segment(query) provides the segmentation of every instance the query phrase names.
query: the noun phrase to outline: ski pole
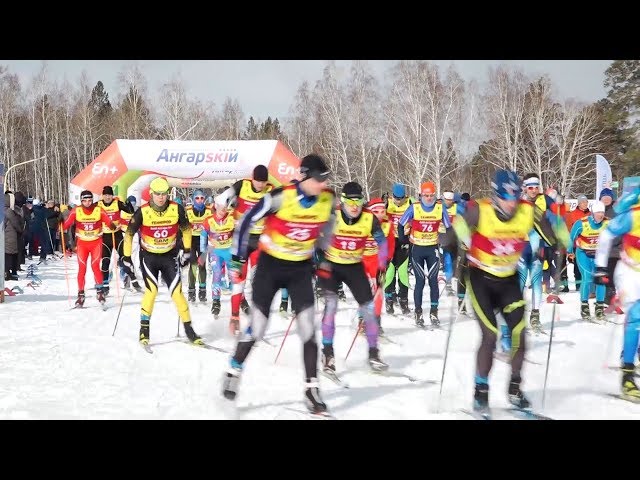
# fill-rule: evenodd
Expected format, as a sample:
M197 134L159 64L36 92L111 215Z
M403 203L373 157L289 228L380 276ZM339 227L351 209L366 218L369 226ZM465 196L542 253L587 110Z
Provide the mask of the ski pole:
M65 276L68 293L68 302L70 306L71 304L70 287L69 282L67 265L65 248L64 241L62 241L63 258L65 271ZM60 225L61 236L64 237L63 226L62 222Z
M127 292L125 289L125 293L124 291L120 304L114 328L112 335L112 338L115 334L115 333L119 319L123 306L124 300Z
M112 240L113 265L113 276L116 282L116 288L117 298L120 299L119 280L118 276L117 259L116 261L117 253L117 247L115 243L115 232L111 232Z
M364 321L360 320L354 336L349 349L345 357L345 362L346 362L351 351L355 343L356 339L358 335L364 328Z
M455 300L451 304L451 315L452 319L448 331L445 349L444 359L442 372L441 377L439 393L437 409L437 413L441 412L440 411L441 399L442 395L444 378L446 370L451 335L454 323L457 321L460 314L465 303L463 299L463 301L458 308L454 319L453 314L453 307ZM470 282L468 275L465 280L465 286Z
M286 339L289 333L291 327L296 317L297 316L293 315L291 320L287 329L284 337L281 343L280 348L275 358L274 363L274 364L277 363L280 353L281 352Z

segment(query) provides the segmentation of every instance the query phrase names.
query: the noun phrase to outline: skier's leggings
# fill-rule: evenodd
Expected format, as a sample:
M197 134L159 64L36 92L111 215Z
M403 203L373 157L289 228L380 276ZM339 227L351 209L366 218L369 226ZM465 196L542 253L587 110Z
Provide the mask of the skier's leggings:
M402 245L396 237L395 242L394 256L387 269L385 281L385 296L390 297L396 292L396 276L397 274L398 292L399 298L408 298L409 278L408 274L409 254L409 245Z
M525 353L525 328L524 311L526 303L523 298L519 285L517 274L506 278L499 278L470 265L467 280L467 292L470 297L474 312L481 328L482 338L477 354L477 376L487 378L491 369L497 336L497 321L493 309L500 309L512 336L511 357L512 376L519 376Z
M531 275L532 294L531 309L538 309L542 298L542 278L543 274L542 267L542 262L531 252L533 251L530 244L525 247L518 264L518 272L520 288L523 292L526 285L527 277Z
M577 247L576 252L575 261L581 273L582 281L580 288L580 296L581 302L588 302L590 292L593 282L593 276L595 269L594 256L590 256L583 250ZM606 285L595 285L596 299L597 302L604 302L606 291Z
M248 266L250 263L253 271L257 265L260 252L258 249L259 235L255 234L250 234L248 244L248 248L247 252L248 262L245 262L242 267L242 281L232 284L231 310L232 316L238 316L239 314L241 301L244 297L244 288L246 279L248 275Z
M140 253L140 262L145 288L141 306L141 319L146 320L150 319L158 291L158 282L161 275L168 288L179 315L182 322L191 322L190 314L187 302L182 292L182 287L180 271L177 257L178 253L177 249L161 254L150 253L141 248Z
M111 259L112 253L114 248L113 243L115 240L116 251L119 244L121 244L123 240L123 232L120 229L113 234L111 232L103 233L102 238L102 253L101 270L103 274L103 286L108 287L109 283Z
M318 348L316 341L314 321L314 294L312 286L313 265L311 260L299 261L288 261L275 258L262 251L259 256L253 280L252 298L254 306L251 311L249 325L246 330L242 332L234 354L231 360L231 366L241 369L255 342L262 339L267 328L271 304L279 289L286 288L291 298L292 310L296 312L296 321L298 334L303 344L303 356L306 379L317 378Z
M99 238L94 240L89 241L78 239L76 240L77 244L78 273L77 276L78 290L83 291L85 287L85 278L86 274L88 257L91 256L91 266L93 273L96 288L102 287L103 281L103 275L100 267L102 243L101 239Z
M414 292L414 302L416 311L422 311L423 295L423 291L426 281L428 280L430 291L431 308L437 308L440 294L438 284L439 260L437 245L431 246L421 246L413 245L411 255L411 260L416 281Z

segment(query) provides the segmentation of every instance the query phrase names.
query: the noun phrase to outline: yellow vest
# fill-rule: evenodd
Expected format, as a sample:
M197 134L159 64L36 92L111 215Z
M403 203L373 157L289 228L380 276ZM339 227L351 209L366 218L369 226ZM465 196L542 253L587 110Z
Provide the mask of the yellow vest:
M342 264L353 264L361 262L367 237L371 236L374 214L366 210L363 210L357 222L352 225L347 225L343 219L342 213L339 209L336 213L336 220L333 231L331 243L326 252L326 259L332 262Z
M189 221L191 225L192 229L192 234L194 237L199 236L202 230L205 219L211 215L212 211L210 207L205 207L203 214L201 216L197 216L192 206L188 206L185 210Z
M363 256L373 256L378 254L379 248L377 243L373 236L369 235L366 240L364 249ZM386 238L388 238L392 223L388 221L382 221L381 226L382 230ZM393 251L388 253L392 256Z
M289 185L283 188L280 209L274 214L267 217L264 227L264 231L260 238L260 250L276 258L289 261L302 261L309 260L313 255L316 241L320 234L321 229L329 220L334 204L335 197L330 190L323 191L311 207L305 208L299 203L297 190L295 185Z
M129 222L133 215L123 211L121 211L120 214L120 229L124 232L127 230Z
M208 243L212 248L219 249L226 249L231 247L233 238L232 236L234 228L234 219L232 215L227 214L221 221L214 214L208 217L207 217L203 224L203 228L208 232Z
M412 244L420 246L430 246L438 244L438 232L442 217L443 207L439 200L435 205L431 212L426 212L422 207L420 202L413 204L413 219L411 225L411 229L410 240Z
M450 222L453 226L454 219L457 214L457 204L455 203L451 205L453 206L447 208L447 211ZM443 223L441 223L439 227L439 233L446 233L446 229Z
M533 227L534 220L533 203L521 200L513 217L506 222L502 222L497 216L489 199L478 200L479 212L478 226L471 239L471 244L467 256L469 264L497 277L509 277L516 273L518 262L527 242L527 236Z
M582 220L582 231L576 240L576 246L585 251L595 252L597 248L599 236L610 220L605 218L596 229L592 228L588 217L584 217Z
M86 214L82 206L75 208L75 230L76 238L86 241L91 241L102 237L102 229L103 227L101 217L102 209L96 205L90 214Z
M237 203L233 212L234 218L238 221L241 217L261 200L265 195L273 189L273 185L269 184L260 192L254 192L252 186L252 181L248 179L244 179L241 188L240 192L237 197ZM265 221L264 217L253 226L249 233L252 234L261 234L264 230Z
M636 270L640 271L640 206L632 208L631 212L632 218L632 227L630 231L624 235L622 240L621 259L628 265Z
M109 233L118 231L119 227L121 212L119 208L118 199L115 197L109 206L105 206L102 200L98 201L97 205L105 211L107 215L116 226L116 230L111 230L107 224L103 224L103 233Z
M161 215L157 212L148 204L141 207L143 220L139 231L140 235L140 244L143 249L151 253L163 254L170 251L176 246L179 227L179 214L178 205L171 200L166 210Z
M400 220L404 214L411 204L411 200L406 199L405 203L398 207L391 198L388 202L387 211L387 215L389 220L393 227L393 233L394 237L398 238L398 224Z

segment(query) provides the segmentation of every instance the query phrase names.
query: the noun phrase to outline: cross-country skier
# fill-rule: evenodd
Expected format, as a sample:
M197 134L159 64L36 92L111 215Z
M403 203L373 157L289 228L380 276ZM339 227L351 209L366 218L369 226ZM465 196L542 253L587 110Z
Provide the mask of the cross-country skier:
M580 290L581 304L581 319L588 321L592 319L588 300L595 270L594 260L600 234L607 227L609 220L605 218L605 206L601 201L597 201L592 205L591 214L574 223L571 231L568 252L571 259L575 259L576 265L580 269L582 281ZM604 303L606 291L606 285L596 285L595 319L600 321L605 319L605 307Z
M615 282L626 316L624 331L622 378L622 398L635 402L640 402L640 391L634 381L634 358L639 346L640 324L640 188L636 188L632 193L626 195L620 199L616 208L617 216L609 221L608 225L600 235L595 258L596 272L594 276L594 282L598 285L607 285L612 282L607 268L610 252L616 238L622 235L622 245L620 253L620 257L615 270Z
M78 287L78 297L75 303L75 307L83 307L85 300L85 294L84 289L87 264L90 255L98 301L104 305L105 297L103 290L103 275L100 265L102 254L102 239L104 230L103 225L114 231L117 226L99 206L93 202L93 194L88 190L83 190L80 195L81 205L73 209L63 224L63 231L67 231L74 224L77 246L78 273L77 277Z
M120 261L120 276L124 283L124 288L127 289L131 287L138 293L142 293L142 289L135 275L135 270L132 271L127 268L127 270ZM127 229L130 220L134 212L129 213L129 212L122 210L120 213L120 218L119 227L122 233L120 234L123 236ZM127 198L127 203L131 205L135 212L137 200L135 196L132 195ZM123 240L121 240L118 245L118 252L121 259L123 255ZM134 239L132 250L134 253L138 252L139 245L135 238Z
M487 412L489 403L489 388L488 379L492 364L497 337L497 328L494 310L500 309L512 334L511 375L508 391L510 403L525 409L530 403L521 390L521 370L525 353L525 329L524 310L525 304L519 284L517 272L518 261L527 241L527 235L536 224L544 230L553 233L545 216L535 214L533 204L524 200L520 200L521 182L514 172L499 169L494 176L492 197L468 203L466 212L456 217L455 228L461 248L467 249L468 272L466 287L482 333L482 338L477 354L477 364L475 380L474 409Z
M273 185L268 182L269 173L267 167L263 165L256 165L251 179L246 178L235 183L213 199L216 204L235 205L233 212L237 227L242 217L252 208L269 192L273 189ZM238 278L239 283L234 283L232 287L231 310L231 322L239 327L239 314L241 307L244 313L249 313L249 305L244 296L245 280L248 276L247 263L244 263L242 276ZM258 245L260 236L264 229L264 221L259 221L252 225L249 237L247 259L253 270L256 265L259 252Z
M150 182L150 201L135 212L129 223L124 239L124 252L123 263L132 268L131 252L133 236L140 231L140 261L145 287L141 305L141 324L139 340L141 344L148 345L150 337L150 320L158 290L158 282L161 275L168 288L181 320L186 335L192 343L202 345L202 341L193 329L188 304L182 292L181 274L180 268L189 264L192 238L190 224L183 207L168 199L170 187L165 178L159 177ZM179 230L181 232L184 249L183 257L178 259L177 238Z
M404 185L395 183L392 189L392 196L388 198L386 206L387 210L387 215L392 225L394 240L394 249L389 253L394 256L387 270L385 282L385 296L386 312L390 314L394 314L394 303L397 297L403 315L409 314L408 299L409 277L408 273L409 255L409 243L403 243L398 240L398 223L406 211L412 203L411 199L406 195L406 190ZM396 293L396 275L397 277L398 290Z
M362 258L362 262L374 296L374 311L376 320L379 326L379 335L383 335L384 333L381 323L382 303L382 292L379 288L377 275L379 266L379 251L378 242L371 234L366 240ZM373 213L380 223L381 228L387 240L387 255L386 264L389 265L394 254L395 240L392 229L392 224L388 221L386 212L385 203L381 198L373 198L367 204L367 209ZM362 322L364 318L360 312L359 321Z
M103 225L103 234L102 258L101 269L103 273L103 292L106 297L109 293L110 272L111 270L110 263L112 254L115 249L118 253L119 259L118 264L124 266L125 270L130 277L131 281L135 280L133 269L129 269L122 264L122 245L123 233L119 228L120 216L122 211L133 214L135 210L131 204L123 202L114 196L113 188L107 185L103 187L102 195L102 199L96 203L103 209L116 226L115 228L111 228L107 225Z
M402 217L398 224L399 241L403 243L410 241L412 245L410 257L416 281L414 289L415 323L418 327L424 328L424 320L422 314L423 291L426 281L429 281L430 297L430 321L433 326L439 326L438 312L439 296L438 277L439 267L438 234L440 223L444 224L445 229L449 229L451 225L447 212L442 203L436 199L436 189L433 182L428 181L421 184L420 201L410 205ZM407 241L407 230L411 231Z
M376 372L388 369L388 365L380 359L378 344L379 327L375 317L373 297L370 284L362 261L367 238L371 236L377 244L379 251L374 273L378 285L383 284L388 262L387 239L376 216L370 211L363 209L365 201L361 186L356 182L348 182L343 186L340 198L340 207L335 213L335 220L329 244L326 250L317 252L317 267L318 285L323 291L325 299L325 306L322 320L323 368L328 374L335 373L335 356L333 347L335 330L335 320L338 302L338 285L343 282L348 286L359 306L359 311L363 317L364 328L369 346L369 367Z
M312 154L302 158L300 169L301 180L269 192L249 210L235 228L229 272L236 282L242 279L246 271L245 264L249 254L250 233L258 222L264 221L264 231L260 240L260 253L253 281L252 298L254 306L251 311L248 328L241 333L235 352L230 360L230 367L223 377L223 395L228 399L235 399L238 392L242 369L255 342L263 338L267 325L272 301L279 289L286 288L297 316L298 332L302 340L305 377L305 403L311 412L323 414L328 409L320 396L317 376L318 356L314 320L314 294L312 286L313 265L312 258L318 240L325 241L329 238L331 226L329 222L335 202L335 195L326 187L330 172L324 160L318 155Z
M193 204L185 209L188 218L192 229L192 237L196 240L191 243L191 263L188 272L188 302L195 302L196 298L195 286L196 280L196 272L198 277L198 300L201 302L206 302L206 262L200 266L200 236L204 220L211 215L212 210L205 205L205 196L202 190L196 189L192 196Z
M198 260L198 264L203 267L206 265L207 255L208 253L212 270L212 304L211 313L215 316L219 315L221 307L220 299L222 286L223 286L222 277L223 266L228 264L231 260L231 247L232 243L234 226L235 222L233 217L229 212L226 204L215 204L215 210L213 214L205 219L199 239L200 247L200 254ZM234 323L230 323L229 328L234 335L239 326Z

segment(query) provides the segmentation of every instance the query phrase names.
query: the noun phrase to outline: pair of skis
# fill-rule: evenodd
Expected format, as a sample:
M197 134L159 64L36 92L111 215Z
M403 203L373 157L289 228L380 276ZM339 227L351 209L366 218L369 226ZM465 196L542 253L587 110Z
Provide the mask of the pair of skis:
M492 413L494 411L509 413L516 418L527 420L554 420L549 417L536 412L530 409L525 409L514 406L510 406L508 407L504 407L482 410L483 411L475 410L461 409L460 411L478 420L494 420Z

